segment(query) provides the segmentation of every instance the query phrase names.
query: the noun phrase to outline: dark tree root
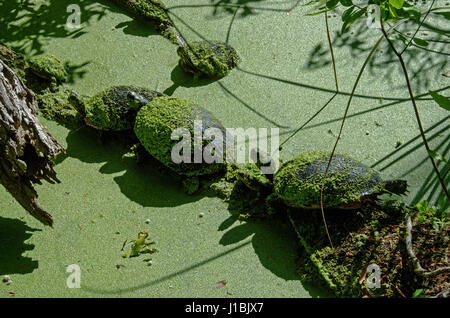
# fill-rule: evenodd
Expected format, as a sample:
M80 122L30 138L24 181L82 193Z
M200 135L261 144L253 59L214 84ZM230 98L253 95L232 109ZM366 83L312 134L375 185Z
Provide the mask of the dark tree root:
M51 183L60 183L53 168L54 163L52 159L60 152L64 152L63 147L49 134L43 128L36 115L38 111L35 94L23 84L22 80L0 59L0 182L30 214L44 224L52 227L53 223L52 216L39 205L37 199L37 194L31 183L41 184L41 178Z
M445 267L439 268L433 271L427 272L420 264L420 262L413 250L412 237L412 221L410 216L406 216L406 231L405 238L406 248L408 255L409 259L414 267L414 273L419 276L423 278L428 278L433 277L440 274L450 272L450 267Z

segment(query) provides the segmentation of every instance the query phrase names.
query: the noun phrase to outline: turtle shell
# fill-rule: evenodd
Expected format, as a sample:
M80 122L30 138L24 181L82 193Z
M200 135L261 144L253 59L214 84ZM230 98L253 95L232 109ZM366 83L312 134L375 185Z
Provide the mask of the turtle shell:
M226 130L217 118L207 110L186 99L167 97L162 97L153 100L142 108L137 114L134 130L137 137L143 146L152 156L177 173L189 176L213 174L224 169L226 160L226 150L232 143L233 138L226 135ZM223 160L215 160L208 163L204 157L199 161L195 159L196 148L201 150L203 157L208 148ZM173 159L172 150L177 148L176 155L184 155L184 150L188 149L187 159L180 162ZM215 128L217 133L221 133L222 139L218 138L214 134L209 137L205 135L209 128ZM188 142L188 147L181 149L175 147L183 142ZM196 136L203 136L201 142Z
M135 92L148 100L152 100L155 96L164 96L164 94L145 88L130 86L115 86L96 94L87 100L85 104L85 120L86 124L99 130L105 130L120 131L133 129L136 116L139 109L131 106L128 103L128 93L132 91Z
M239 63L240 59L235 49L226 43L217 41L196 41L183 45L178 48L177 52L180 57L180 66L187 72L195 74L203 74L211 78L221 78L225 76Z
M275 194L290 206L306 208L316 208L320 207L320 193L322 185L324 185L323 194L323 203L325 207L334 207L346 209L358 208L363 201L383 192L385 184L377 171L347 156L335 154L331 162L328 172L325 178L325 172L330 157L330 153L319 151L310 151L302 154L291 160L284 163L276 173L274 177L274 188Z

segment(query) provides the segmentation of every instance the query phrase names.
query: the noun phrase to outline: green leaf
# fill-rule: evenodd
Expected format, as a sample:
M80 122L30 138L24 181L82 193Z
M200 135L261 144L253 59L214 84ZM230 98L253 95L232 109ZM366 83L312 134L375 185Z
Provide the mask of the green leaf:
M406 9L404 8L403 10L408 13L409 17L414 20L416 21L420 21L421 16L421 12L415 7L413 6L410 8Z
M417 298L422 294L424 290L422 289L418 289L413 293L412 298Z
M443 108L449 111L450 111L450 98L439 94L437 92L433 91L430 90L429 93L438 105Z
M427 200L423 200L416 204L416 208L417 208L419 212L423 213L428 211L428 202Z
M347 31L347 27L355 22L366 12L365 8L364 8L351 14L350 16L346 18L346 22L343 25L341 29L341 33L343 33Z
M431 157L436 160L445 162L446 164L447 162L447 161L442 155L437 152L433 150L429 150L428 152Z
M350 17L353 12L353 11L355 7L356 6L351 6L351 7L345 10L342 14L342 20L343 22L347 22L347 21Z
M397 18L398 18L398 17L395 7L394 7L390 5L389 6L389 11L392 16L392 17Z
M338 5L339 1L340 0L328 0L326 4L327 8L331 8L330 9L334 8Z
M420 46L424 46L425 47L429 45L430 44L426 41L422 39L415 37L414 39L413 37L413 42L418 45Z
M397 9L402 9L403 5L405 1L406 0L389 0L389 4L393 7Z
M339 1L343 6L348 7L353 5L353 4L352 0L341 0Z

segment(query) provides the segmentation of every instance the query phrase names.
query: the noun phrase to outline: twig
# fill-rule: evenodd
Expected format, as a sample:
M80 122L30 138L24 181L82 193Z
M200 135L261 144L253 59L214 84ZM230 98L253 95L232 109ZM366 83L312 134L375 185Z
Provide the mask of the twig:
M435 0L433 0L433 1L430 6L427 12L417 28L415 32L412 36L409 41L403 49L399 54L402 55L406 50L409 46L415 37L421 27L425 21L429 13L430 13L433 6L435 2Z
M406 217L406 235L405 239L406 247L409 258L413 265L414 269L414 273L422 277L427 278L435 276L443 273L450 272L450 267L442 267L431 272L427 272L420 264L420 262L413 250L412 237L412 222L411 218L408 214Z
M346 118L349 110L350 105L361 77L369 61L376 49L377 49L383 38L382 35L371 50L359 72L359 73L355 82L348 101L341 124L338 136L335 143L328 162L325 172L323 180L325 180L329 170L330 165L336 149L338 143L341 137ZM323 202L323 195L324 183L323 181L320 193L320 204L322 215L324 215ZM333 246L330 239L331 248ZM393 26L389 31L394 28Z
M339 92L338 81L334 53L331 39L329 29L327 12L324 13L325 19L326 29L328 42L331 56L335 81L336 90L335 95L331 98L334 98ZM320 194L320 202L321 212L322 218L327 236L331 247L334 249L332 242L331 237L329 233L324 211L323 204L323 190L324 184L322 184L322 186ZM326 176L326 171L325 174Z
M446 195L448 200L450 200L450 196L447 188L436 164L431 154L431 150L428 144L422 125L420 117L413 92L411 86L407 70L402 55L397 51L392 42L389 38L384 28L382 19L380 19L381 30L385 39L386 39L390 47L394 53L398 58L401 65L407 86L410 97L414 110L416 119L421 136L425 147L427 151L427 154L432 164L439 181L443 190Z

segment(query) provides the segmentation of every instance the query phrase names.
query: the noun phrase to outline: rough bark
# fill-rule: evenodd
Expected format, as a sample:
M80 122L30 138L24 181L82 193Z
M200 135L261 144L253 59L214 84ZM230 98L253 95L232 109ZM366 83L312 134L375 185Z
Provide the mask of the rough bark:
M52 216L39 205L37 199L38 195L33 187L33 183L41 184L42 179L52 183L60 183L53 168L54 163L52 159L60 152L64 152L63 147L49 134L44 130L37 117L38 109L34 93L24 85L22 80L0 59L0 182L29 213L44 224L52 226L53 222Z

